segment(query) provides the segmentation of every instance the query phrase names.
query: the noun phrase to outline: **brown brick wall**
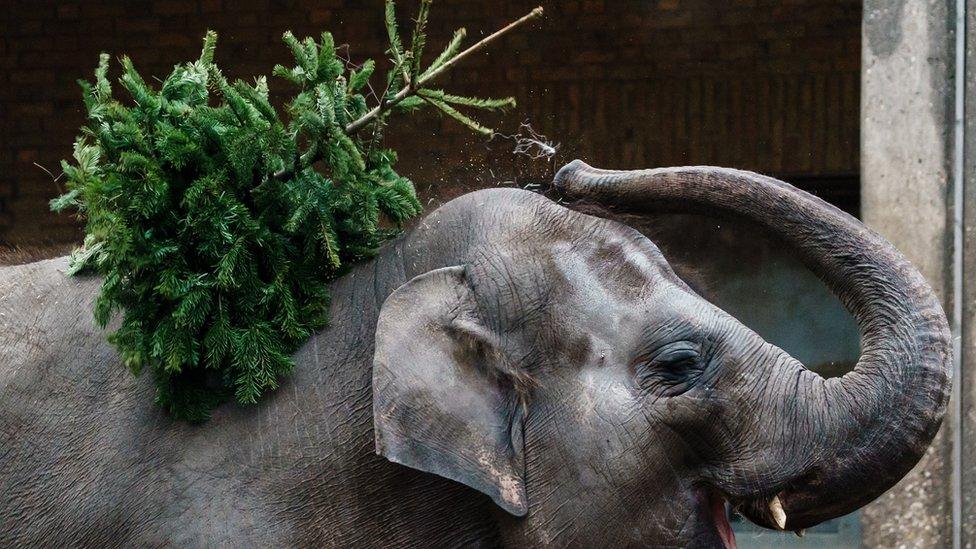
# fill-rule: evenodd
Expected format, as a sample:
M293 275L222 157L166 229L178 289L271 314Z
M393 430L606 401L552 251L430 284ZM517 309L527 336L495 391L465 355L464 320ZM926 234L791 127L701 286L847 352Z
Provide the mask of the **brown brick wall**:
M562 145L557 163L577 156L602 167L641 167L703 163L727 165L784 175L850 175L858 172L858 121L861 1L855 0L575 0L545 2L547 19L499 43L489 54L472 60L444 80L445 86L460 92L516 96L521 104L515 113L492 119L500 130L513 130L523 118ZM279 35L288 28L300 36L331 30L339 41L353 44L352 58L381 57L385 44L380 0L91 0L67 2L44 0L6 0L0 14L0 242L21 244L77 239L79 233L70 216L48 214L46 201L57 193L55 184L34 162L58 174L58 160L67 156L78 126L83 122L77 78L89 78L100 51L130 55L144 75L165 76L174 64L197 56L202 33L210 27L222 34L217 58L229 76L246 78L269 72L274 63L288 61ZM443 188L447 196L472 187L499 184L527 171L524 161L512 159L504 142L490 144L430 115L392 131L389 143L401 151L401 170L415 179L424 193ZM484 0L440 1L433 6L432 43L440 46L456 25L468 27L470 40L528 11L535 3ZM533 172L543 176L548 167L535 167ZM272 90L285 90L281 83L272 82Z

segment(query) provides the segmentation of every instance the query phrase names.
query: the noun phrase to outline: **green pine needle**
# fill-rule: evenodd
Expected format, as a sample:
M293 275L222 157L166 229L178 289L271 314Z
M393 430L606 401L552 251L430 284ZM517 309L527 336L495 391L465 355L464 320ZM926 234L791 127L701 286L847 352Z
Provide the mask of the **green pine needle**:
M427 76L457 55L460 50L461 44L466 35L466 28L461 28L456 30L451 40L445 48L431 64L425 72L421 76L421 80Z
M421 97L442 112L473 131L490 137L494 134L494 130L483 125L453 108L452 106L440 99L421 94Z
M201 55L200 59L200 63L204 65L209 65L213 63L217 39L217 33L211 30L208 30L205 36Z
M412 56L410 72L412 81L416 82L422 72L421 67L422 57L426 42L426 27L428 20L432 0L421 0L415 27L412 35L411 56Z
M375 69L375 65L374 61L370 59L363 63L360 69L352 71L349 78L348 87L350 92L356 92L362 90L369 82L369 80Z
M498 99L484 98L478 98L448 94L440 90L421 89L418 93L423 97L435 99L454 105L459 105L484 110L504 110L516 107L516 100L512 97L502 98Z
M399 68L403 66L404 62L404 53L402 43L400 39L396 17L394 0L386 0L385 7L385 24L388 36L389 44L388 52L392 56L394 64L396 65L396 71L399 72Z
M272 72L297 88L282 115L270 101L266 78L229 83L214 62L218 35L208 31L198 60L177 66L157 90L141 76L129 58L121 57L121 83L132 99L116 100L107 77L110 57L101 54L93 83L82 83L88 120L75 144L73 160L63 162L68 192L50 202L55 212L74 207L86 220L85 244L70 257L68 275L90 269L104 277L94 309L95 320L104 328L116 314L122 318L108 340L118 349L122 363L135 374L148 370L155 380L157 404L179 419L193 422L206 421L214 407L231 398L243 405L255 404L294 368L290 355L328 321L329 283L358 261L366 259L400 226L422 211L412 182L394 172L395 152L381 149L378 142L392 108L408 112L428 103L473 130L489 136L493 131L456 110L452 105L488 110L512 107L513 99L483 99L453 95L437 90L414 90L408 97L370 109L363 92L376 68L371 59L352 71L337 54L332 34L323 33L319 41L282 34L294 58L294 67L275 66ZM399 38L393 1L386 1L386 23L393 62L386 79L392 84L430 72L421 70L430 0L422 0L408 55ZM465 33L461 29L432 64L438 68L456 56ZM354 119L370 132L346 131Z

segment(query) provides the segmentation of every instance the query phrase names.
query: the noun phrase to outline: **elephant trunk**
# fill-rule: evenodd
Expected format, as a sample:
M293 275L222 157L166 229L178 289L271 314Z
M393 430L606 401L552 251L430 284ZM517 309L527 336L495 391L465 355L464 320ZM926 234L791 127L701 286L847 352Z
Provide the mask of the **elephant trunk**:
M808 386L791 386L792 394L778 396L796 402L791 414L773 421L797 421L796 428L775 429L786 438L773 441L785 451L805 451L804 466L774 488L776 493L764 494L768 512L758 507L744 512L758 522L782 528L793 529L803 528L855 510L890 488L916 464L939 429L948 401L950 386L950 332L939 301L919 272L888 242L855 219L818 198L775 179L750 172L710 167L689 167L631 171L597 170L577 160L562 168L554 179L554 190L565 198L632 213L653 211L714 212L749 219L794 248L807 265L827 284L857 321L860 330L862 353L854 369L842 377L825 379L810 372L798 377ZM822 425L813 432L799 425Z

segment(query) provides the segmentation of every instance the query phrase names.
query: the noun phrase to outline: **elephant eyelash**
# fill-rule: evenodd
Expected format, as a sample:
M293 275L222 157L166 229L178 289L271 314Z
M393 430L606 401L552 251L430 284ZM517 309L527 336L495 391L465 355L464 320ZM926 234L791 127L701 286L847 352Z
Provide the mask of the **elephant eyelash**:
M680 363L688 361L696 361L699 357L699 353L697 350L689 348L678 348L664 351L655 356L651 362L661 364L671 364Z
M638 384L644 391L661 396L676 396L685 392L692 387L704 371L706 362L702 357L700 346L694 343L682 341L665 345L656 349L635 362L634 373Z
M690 359L698 359L702 353L702 346L696 342L683 340L656 346L651 350L642 354L638 362L642 362L650 364L663 364L674 363Z

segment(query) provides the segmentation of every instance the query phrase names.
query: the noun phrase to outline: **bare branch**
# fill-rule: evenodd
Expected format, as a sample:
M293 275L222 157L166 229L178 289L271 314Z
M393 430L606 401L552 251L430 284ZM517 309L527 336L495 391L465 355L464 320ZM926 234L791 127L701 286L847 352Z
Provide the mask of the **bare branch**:
M461 52L434 71L401 89L392 99L384 104L382 103L358 119L346 126L345 131L347 135L355 133L401 101L415 94L421 86L433 80L451 68L463 59L480 51L497 39L525 23L539 17L543 14L543 9L540 5L524 16L483 39Z

